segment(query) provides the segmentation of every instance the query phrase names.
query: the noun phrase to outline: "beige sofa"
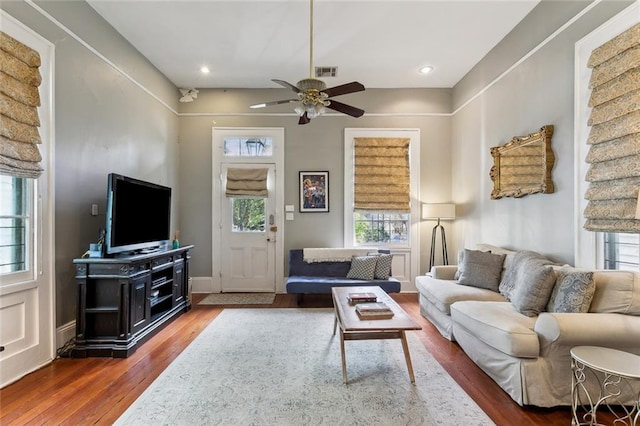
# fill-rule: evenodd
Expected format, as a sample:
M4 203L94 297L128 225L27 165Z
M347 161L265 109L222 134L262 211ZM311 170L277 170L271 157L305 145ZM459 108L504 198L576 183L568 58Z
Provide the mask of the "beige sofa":
M458 266L435 266L429 276L416 277L416 283L420 296L420 310L422 315L432 322L444 337L458 343L470 358L519 404L546 407L571 404L571 360L569 351L573 347L583 345L604 346L640 354L640 273L628 271L593 271L595 290L587 313L573 313L543 312L533 316L524 315L498 291L460 284L454 279ZM478 249L505 254L502 277L517 252L481 244ZM632 393L624 395L623 403L631 401Z

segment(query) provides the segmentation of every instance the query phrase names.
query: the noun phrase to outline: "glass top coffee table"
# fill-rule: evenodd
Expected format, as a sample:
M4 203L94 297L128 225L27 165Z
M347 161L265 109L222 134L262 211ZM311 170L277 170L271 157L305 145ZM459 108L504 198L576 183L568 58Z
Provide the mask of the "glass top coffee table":
M335 334L338 323L340 327L340 336L343 382L347 384L347 377L344 340L396 339L401 340L411 384L415 382L406 335L406 331L413 330L420 330L421 326L414 321L410 317L384 290L377 286L367 286L365 287L332 287L332 294L335 312L334 333ZM356 312L356 305L351 305L348 299L350 293L375 293L377 301L385 303L393 312L393 317L388 319L361 319Z

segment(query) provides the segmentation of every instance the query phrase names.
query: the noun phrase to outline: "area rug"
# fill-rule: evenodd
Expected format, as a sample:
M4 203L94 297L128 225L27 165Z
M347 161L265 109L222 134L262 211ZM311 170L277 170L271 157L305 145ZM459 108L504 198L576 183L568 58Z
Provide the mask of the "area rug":
M291 309L228 309L223 311L174 361L129 408L117 421L117 425L414 425L494 425L492 421L454 381L427 351L413 332L409 332L409 344L416 380L415 385L410 384L400 340L347 341L345 345L349 384L345 385L342 381L339 335L332 336L333 314L331 309Z
M224 305L247 304L245 305L254 304L272 304L275 297L275 293L214 293L206 296L203 300L198 303L200 305Z

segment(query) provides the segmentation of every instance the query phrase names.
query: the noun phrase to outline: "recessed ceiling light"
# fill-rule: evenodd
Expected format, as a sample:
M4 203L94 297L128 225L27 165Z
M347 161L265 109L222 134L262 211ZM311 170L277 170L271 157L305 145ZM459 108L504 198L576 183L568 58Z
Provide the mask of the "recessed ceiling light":
M420 68L419 71L422 74L427 74L433 71L433 67L431 66L424 66Z
M205 74L209 74L210 73L210 69L208 67L204 66L203 65L200 69L201 73Z

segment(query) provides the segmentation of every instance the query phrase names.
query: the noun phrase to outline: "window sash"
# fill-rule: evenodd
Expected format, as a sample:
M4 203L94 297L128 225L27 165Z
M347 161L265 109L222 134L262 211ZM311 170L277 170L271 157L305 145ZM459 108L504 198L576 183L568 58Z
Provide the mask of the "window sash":
M34 225L33 221L34 213L34 193L35 181L31 179L0 175L0 199L2 206L0 210L0 276L2 276L2 285L8 285L33 279L34 275L33 271Z

